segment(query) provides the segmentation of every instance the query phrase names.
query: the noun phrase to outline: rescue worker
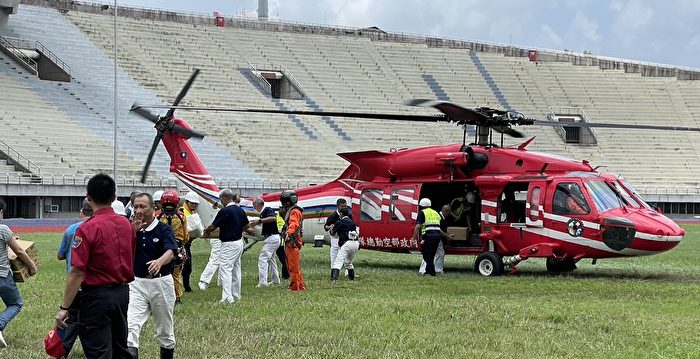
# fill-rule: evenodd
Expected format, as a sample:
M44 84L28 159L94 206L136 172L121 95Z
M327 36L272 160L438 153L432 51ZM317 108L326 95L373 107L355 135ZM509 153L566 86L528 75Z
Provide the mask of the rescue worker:
M339 240L339 250L331 271L331 279L333 282L337 281L341 269L344 265L348 272L347 277L353 282L355 278L355 272L353 262L354 257L359 249L359 233L356 225L349 216L349 210L346 205L339 210L340 219L336 221L333 227L332 232L338 236Z
M443 237L440 242L439 242L434 261L434 265L436 273L437 274L443 273L444 269L444 260L445 256L444 245L447 239ZM447 228L454 220L451 211L451 204L444 204L439 213L441 218L440 223L440 227L443 232L447 232ZM424 259L420 265L419 272L421 274L425 274L426 270L426 263Z
M579 203L579 202L575 197L573 194L569 194L566 201L567 208L569 212L569 214L580 215L587 214L588 210L584 209Z
M276 251L277 256L280 261L281 265L282 279L289 279L290 277L289 272L287 267L287 263L286 259L284 241L280 238L280 243ZM284 217L286 213L286 207L280 207L276 214L276 224L278 229L278 233L282 233L285 222L284 221Z
M203 235L203 227L200 216L196 213L199 205L199 197L196 192L190 190L185 197L184 203L181 209L185 216L189 240L184 246L186 257L184 264L182 273L185 292L192 292L192 289L190 285L190 278L192 271L192 262L191 245L193 240Z
M133 226L136 233L135 239L136 251L133 262L135 280L129 284L128 325L128 349L134 359L138 359L138 353L140 333L145 321L152 315L155 329L157 333L156 337L160 346L160 359L172 359L174 355L175 342L173 310L176 299L174 281L172 274L173 267L172 263L177 254L178 249L175 236L170 226L154 218L154 203L152 197L147 193L141 193L136 196L134 204L134 215ZM162 201L164 207L171 205L168 190L163 194Z
M286 208L285 221L285 225L282 232L285 243L285 254L290 275L290 280L289 291L305 291L305 285L302 272L300 266L300 250L303 243L302 239L303 235L302 231L303 221L303 209L297 205L298 198L295 192L290 190L284 190L280 196L280 204Z
M156 218L170 227L176 238L177 244L177 250L172 273L174 284L176 298L175 303L180 305L182 302L181 298L184 293L184 287L182 273L184 260L186 259L186 254L184 248L184 244L189 242L189 235L187 229L187 224L184 213L178 210L180 198L176 191L171 189L164 191L161 197L161 209L155 213Z
M153 193L154 204L154 208L156 212L161 209L161 200L162 194L165 192L162 190L158 190Z
M219 237L221 241L220 262L220 276L222 287L222 297L220 301L221 304L229 304L241 299L241 265L240 260L243 249L242 231L245 231L251 235L255 234L244 211L235 201L236 195L229 189L221 190L220 197L221 203L225 206L217 214L213 222L204 231L206 237L216 228L220 228Z
M414 230L413 239L420 242L423 259L426 263L426 267L425 274L432 276L436 276L434 260L437 249L442 238L450 238L440 229L440 222L441 218L437 211L431 208L431 201L427 198L423 198L418 202L421 209L418 214Z
M133 264L135 247L134 241L135 233L131 223L123 216L115 214L111 206L116 197L116 186L114 180L106 174L96 174L87 183L87 197L94 211L93 217L78 227L72 248L71 269L67 277L63 300L55 317L58 328L65 328L68 311L80 287L81 295L78 307L80 317L79 336L86 358L128 358L130 355L127 349L127 311L129 299L129 288L127 284L134 280L134 268Z
M280 280L276 261L274 257L276 249L280 247L280 239L275 212L270 208L264 206L265 202L260 198L255 198L253 202L253 207L259 214L259 219L252 223L253 226L262 225L261 234L265 238L258 259L259 279L257 287L264 287L270 284L276 285L280 284ZM268 271L272 280L269 284L267 280Z
M324 225L325 231L329 232L330 236L330 264L331 268L334 266L335 260L339 250L339 239L338 235L332 233L337 233L333 229L335 223L341 219L340 210L347 207L347 201L343 198L339 198L336 202L336 211L329 215ZM349 213L348 217L352 220L352 215Z

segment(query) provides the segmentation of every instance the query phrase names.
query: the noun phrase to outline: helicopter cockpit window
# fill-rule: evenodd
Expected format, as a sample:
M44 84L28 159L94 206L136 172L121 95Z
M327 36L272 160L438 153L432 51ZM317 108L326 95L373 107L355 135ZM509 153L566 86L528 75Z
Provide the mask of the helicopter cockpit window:
M618 208L625 206L625 202L616 191L612 189L606 181L586 181L586 186L588 189L590 194L593 199L596 206L601 213L611 209Z
M629 205L635 208L639 208L641 207L639 203L634 199L620 183L616 181L617 182L612 182L615 187L617 191L625 200Z
M380 221L382 212L381 208L383 191L382 189L381 189L366 189L362 193L360 204L360 216L362 221Z
M633 195L637 202L639 203L645 208L650 210L654 210L650 205L646 203L643 199L638 193L634 187L629 184L629 182L625 181L621 181L621 185L628 189Z
M554 196L553 207L553 213L561 215L582 215L590 213L590 208L586 201L578 184L574 183L558 183Z

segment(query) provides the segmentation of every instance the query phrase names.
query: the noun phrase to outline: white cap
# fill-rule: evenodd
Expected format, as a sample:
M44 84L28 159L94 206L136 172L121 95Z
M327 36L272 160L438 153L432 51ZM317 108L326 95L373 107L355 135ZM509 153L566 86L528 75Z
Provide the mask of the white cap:
M165 192L163 190L159 190L155 192L154 191L153 197L152 195L154 201L160 201L163 193Z
M191 191L186 194L184 200L190 202L190 203L199 204L199 197L197 193L193 191Z
M126 214L125 208L123 203L121 201L117 200L116 200L111 203L111 206L115 213L121 215L125 216Z
M419 206L424 207L431 207L431 200L427 198L422 198L419 202Z

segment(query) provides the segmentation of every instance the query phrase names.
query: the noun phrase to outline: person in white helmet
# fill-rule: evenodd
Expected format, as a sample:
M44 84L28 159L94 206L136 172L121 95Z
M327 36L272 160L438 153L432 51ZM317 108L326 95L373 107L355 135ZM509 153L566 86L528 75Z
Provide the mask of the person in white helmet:
M155 205L154 211L157 211L161 209L161 203L160 205L161 198L164 192L163 190L158 190L153 193L153 198Z
M184 290L187 292L192 292L190 284L190 278L192 271L192 264L191 244L193 239L203 236L203 225L200 217L198 213L196 213L199 206L199 197L196 192L190 191L185 195L183 205L181 209L186 217L187 228L190 240L183 245L187 255L186 261L185 259L182 275L183 275Z
M434 261L435 257L440 241L444 238L449 238L447 234L440 229L441 218L440 214L430 207L432 204L429 198L424 198L419 201L420 210L417 216L416 224L414 230L413 239L419 242L423 258L426 264L425 274L432 276L436 276Z

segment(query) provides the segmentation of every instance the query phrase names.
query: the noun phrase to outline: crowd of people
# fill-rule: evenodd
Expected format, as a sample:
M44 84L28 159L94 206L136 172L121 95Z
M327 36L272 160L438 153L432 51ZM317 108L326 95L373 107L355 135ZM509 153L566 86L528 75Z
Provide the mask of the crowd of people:
M184 293L191 292L190 279L192 272L191 242L197 237L210 237L218 228L218 238L210 238L211 253L198 281L198 289L206 291L218 270L217 283L221 288L220 304L231 304L241 299L241 256L243 252L243 234L255 235L255 227L260 225L260 233L264 239L258 259L258 287L281 285L283 280L289 279L289 291L304 291L306 287L301 268L300 251L303 245L303 208L297 205L298 197L294 191L283 191L280 196L281 207L276 211L259 198L253 199L253 207L260 217L251 221L240 206L241 197L228 188L219 193L221 207L211 224L205 226L197 212L200 202L196 192L189 192L182 200L174 189L152 193L133 192L126 206L116 199L116 184L109 175L99 174L90 179L80 213L83 221L70 226L65 232L56 257L66 261L67 276L63 298L55 317L57 330L61 331L63 347L59 354L67 356L78 337L87 358L139 358L140 333L146 321L152 317L161 358L173 358L176 344L174 329L174 306L183 302ZM338 210L329 217L326 226L334 239L331 249L331 280L336 281L341 268L345 266L349 280L355 280L353 258L359 248L358 231L344 199L338 201ZM7 309L0 316L0 329L20 310L21 300L17 291L19 305L6 301ZM5 241L14 249L12 234L6 226L0 226L0 241ZM18 247L17 254L29 264L31 260ZM0 271L5 268L2 259L6 257L0 253ZM0 294L3 289L2 276L0 272ZM5 344L0 330L0 346Z

